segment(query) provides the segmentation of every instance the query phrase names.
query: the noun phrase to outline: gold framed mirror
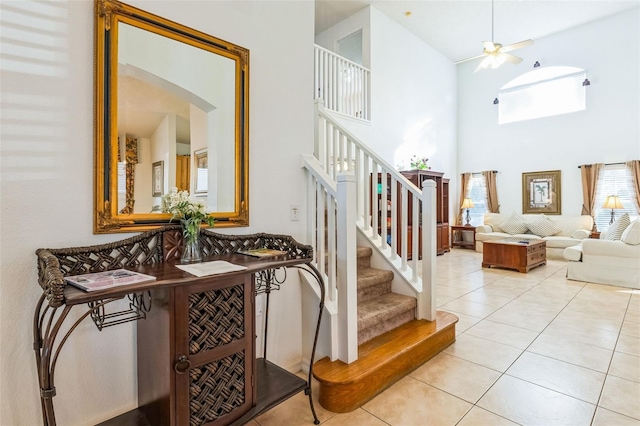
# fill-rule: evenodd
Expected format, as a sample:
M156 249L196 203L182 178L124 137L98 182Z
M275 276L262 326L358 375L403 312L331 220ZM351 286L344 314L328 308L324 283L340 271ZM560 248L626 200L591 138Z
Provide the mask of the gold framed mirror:
M161 211L161 197L173 187L189 191L192 197L206 201L206 210L216 219L216 227L248 226L248 116L249 94L249 50L120 2L111 0L95 0L95 178L94 233L103 233L143 231L167 224L172 216ZM201 152L206 152L208 170L197 170L203 164Z

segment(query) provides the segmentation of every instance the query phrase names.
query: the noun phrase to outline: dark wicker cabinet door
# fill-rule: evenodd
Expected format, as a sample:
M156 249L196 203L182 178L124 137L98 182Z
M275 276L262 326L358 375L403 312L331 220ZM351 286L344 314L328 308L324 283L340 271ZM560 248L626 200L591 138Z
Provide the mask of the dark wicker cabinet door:
M255 359L254 345L253 284L250 273L242 276L217 281L212 285L203 284L176 288L176 322L175 327L176 343L174 364L177 424L192 426L226 424L239 417L253 406L252 377L254 373Z

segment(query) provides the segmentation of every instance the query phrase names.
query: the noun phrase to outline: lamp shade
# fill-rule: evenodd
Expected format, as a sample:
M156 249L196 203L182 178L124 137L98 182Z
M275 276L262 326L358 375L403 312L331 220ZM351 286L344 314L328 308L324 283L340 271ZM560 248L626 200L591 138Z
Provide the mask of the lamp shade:
M602 208L613 209L620 209L624 208L618 196L612 195L611 196L607 196Z
M473 208L475 206L470 198L464 198L463 202L461 206L461 209L469 208Z

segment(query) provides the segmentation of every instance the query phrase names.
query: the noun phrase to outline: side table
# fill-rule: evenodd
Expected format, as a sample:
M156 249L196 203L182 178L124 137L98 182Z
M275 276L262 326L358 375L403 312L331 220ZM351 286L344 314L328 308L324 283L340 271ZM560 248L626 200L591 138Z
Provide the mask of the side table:
M475 232L476 226L451 225L451 246L454 247L468 248L474 250L475 250ZM472 238L470 241L464 240L463 235L466 233L472 233Z
M601 233L598 231L592 231L589 237L589 238L594 239L599 239Z

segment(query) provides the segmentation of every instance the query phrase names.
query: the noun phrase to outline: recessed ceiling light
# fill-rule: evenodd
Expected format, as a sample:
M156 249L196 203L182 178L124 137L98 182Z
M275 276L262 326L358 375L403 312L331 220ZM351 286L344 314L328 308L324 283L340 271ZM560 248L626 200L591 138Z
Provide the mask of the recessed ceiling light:
M410 11L406 11L405 14L406 17L410 17L412 14L412 12Z

